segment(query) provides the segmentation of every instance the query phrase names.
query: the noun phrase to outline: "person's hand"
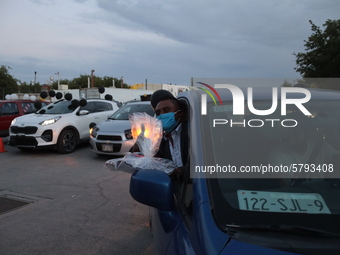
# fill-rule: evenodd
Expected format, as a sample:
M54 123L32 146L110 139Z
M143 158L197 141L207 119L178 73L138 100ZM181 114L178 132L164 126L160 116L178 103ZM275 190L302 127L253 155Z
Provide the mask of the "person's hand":
M169 175L172 179L181 180L183 179L183 168L181 167L177 168L175 168Z

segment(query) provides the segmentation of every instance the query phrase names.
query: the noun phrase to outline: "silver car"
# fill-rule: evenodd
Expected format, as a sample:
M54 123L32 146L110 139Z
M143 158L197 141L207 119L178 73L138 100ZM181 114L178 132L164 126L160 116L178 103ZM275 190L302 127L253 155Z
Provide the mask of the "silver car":
M145 112L153 117L154 112L149 101L133 101L125 104L113 114L106 120L101 122L94 127L90 131L90 142L91 150L95 153L99 155L113 155L122 156L128 154L134 143L131 132L131 125L129 119L129 115L136 112Z

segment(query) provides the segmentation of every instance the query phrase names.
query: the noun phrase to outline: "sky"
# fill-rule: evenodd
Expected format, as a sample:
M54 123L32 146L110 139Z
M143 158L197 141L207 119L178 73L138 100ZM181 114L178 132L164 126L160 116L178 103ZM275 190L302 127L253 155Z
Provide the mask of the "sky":
M326 0L157 0L0 0L0 65L10 66L9 73L18 80L29 83L35 80L41 84L49 83L51 76L54 80L61 79L71 79L84 75L91 75L91 69L98 77L124 77L124 82L130 85L148 82L166 84L190 85L191 78L297 78L302 76L294 70L296 57L292 53L305 52L304 41L312 34L310 20L322 29L326 20L340 19L340 1Z

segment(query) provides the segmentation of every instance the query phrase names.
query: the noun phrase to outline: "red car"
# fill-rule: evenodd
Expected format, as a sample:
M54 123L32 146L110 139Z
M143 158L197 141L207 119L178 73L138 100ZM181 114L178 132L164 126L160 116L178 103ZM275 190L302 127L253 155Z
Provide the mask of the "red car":
M17 117L26 114L28 114L33 113L39 110L34 107L35 102L30 100L0 100L0 137L8 136L9 133L8 130L12 120ZM45 101L41 102L42 106L42 107L50 103Z

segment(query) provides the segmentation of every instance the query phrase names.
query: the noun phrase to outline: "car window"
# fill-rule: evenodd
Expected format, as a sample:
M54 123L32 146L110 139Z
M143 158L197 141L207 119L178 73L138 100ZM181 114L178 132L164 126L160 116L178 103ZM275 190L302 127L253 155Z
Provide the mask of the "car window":
M287 116L282 116L279 109L269 116L254 115L248 112L243 115L232 115L232 104L226 104L222 106L209 105L207 117L202 115L204 152L205 166L195 166L195 171L204 171L213 178L208 179L214 206L214 215L222 228L229 224L248 225L252 217L251 223L260 225L264 223L275 225L281 224L311 228L317 228L332 232L339 232L340 218L340 205L335 197L340 193L340 178L327 178L326 173L334 171L340 167L340 101L323 101L319 100L307 102L305 106L312 114L305 116L293 104L291 109L287 109ZM262 101L253 103L256 109L267 109L271 108L271 102ZM240 177L229 178L228 173L245 173ZM256 178L252 174L260 173ZM217 173L210 174L213 169Z
M95 112L109 111L114 109L113 108L112 105L106 102L96 102L95 105Z
M21 102L21 104L24 114L35 113L37 110L34 105L34 102ZM46 104L47 103L43 104L42 102L42 106L45 106Z
M96 110L95 105L96 107L95 102L91 101L88 101L86 105L81 107L80 110L86 110L90 112L88 113L94 113L96 111L95 108Z
M188 154L186 160L184 161L186 165L184 166L182 178L176 179L173 180L175 197L178 202L180 211L185 224L187 228L190 228L192 223L193 203L193 187L192 180L190 174L190 154ZM187 133L188 137L187 139L190 141L190 125L189 121L182 124L182 132ZM187 101L184 99L180 100L182 105L181 107L189 110L190 108ZM185 119L189 119L189 113L183 118ZM189 152L189 147L188 150Z
M19 113L19 111L16 103L10 102L8 102L4 104L1 107L1 111L2 115L18 115Z
M64 114L73 112L77 107L73 106L71 101L65 100L61 100L59 101L52 103L54 104L49 104L47 105L37 112L39 114Z
M48 105L50 103L42 102L42 107L44 107Z
M127 120L129 119L129 115L136 112L145 112L151 116L155 115L154 114L154 112L151 106L151 104L147 103L149 104L127 104L123 106L114 113L110 118L110 119L123 120Z

